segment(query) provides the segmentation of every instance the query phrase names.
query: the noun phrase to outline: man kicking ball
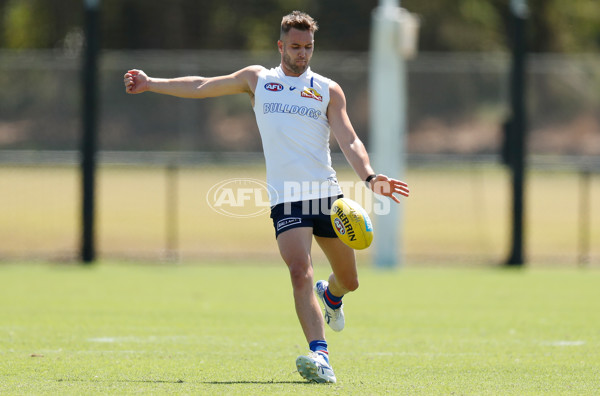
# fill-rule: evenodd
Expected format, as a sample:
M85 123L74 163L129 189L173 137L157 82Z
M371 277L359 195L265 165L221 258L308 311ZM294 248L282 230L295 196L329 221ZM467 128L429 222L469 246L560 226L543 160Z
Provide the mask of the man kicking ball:
M335 383L336 378L330 363L324 327L325 321L335 332L344 329L342 301L344 295L357 289L359 285L354 251L338 239L331 225L329 210L333 201L343 195L331 163L329 141L330 131L334 136L346 158L360 178L366 182L374 192L386 196L399 203L397 195L408 196L409 190L405 183L373 172L366 149L355 133L346 111L346 99L340 86L335 82L312 71L309 66L314 47L314 35L318 28L316 22L306 13L295 11L282 19L279 39L277 43L281 58L280 66L269 69L256 65L246 67L229 75L214 77L183 77L170 79L152 78L140 70L129 70L124 77L126 92L134 95L146 91L186 98L205 98L244 93L248 95L252 104L261 136L267 171L267 182L275 192L271 196L271 216L280 253L289 270L296 311L310 350L309 355L297 357L296 363L299 373L309 381ZM314 287L311 251L313 237L325 254L332 268L332 273L327 281L318 281ZM318 299L324 304L324 316L320 309Z

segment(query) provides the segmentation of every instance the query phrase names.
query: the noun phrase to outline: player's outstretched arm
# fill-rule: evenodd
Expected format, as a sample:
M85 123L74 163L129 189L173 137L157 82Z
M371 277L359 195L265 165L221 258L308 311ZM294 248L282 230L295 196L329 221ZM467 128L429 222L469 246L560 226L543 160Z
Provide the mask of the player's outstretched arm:
M328 109L328 117L331 130L344 154L350 164L361 179L366 180L368 176L375 174L371 166L368 154L364 145L357 135L353 128L346 111L346 100L343 91L339 85L334 83L330 88L330 101ZM394 179L382 174L378 174L369 181L371 189L376 193L386 196L398 203L401 202L395 194L409 197L409 192L408 185L402 181Z
M124 81L126 92L130 94L137 94L145 92L152 92L185 98L204 98L213 97L243 93L247 93L253 95L257 79L262 66L250 66L228 75L212 77L189 76L169 79L150 77L141 70L133 69L126 72L124 76Z

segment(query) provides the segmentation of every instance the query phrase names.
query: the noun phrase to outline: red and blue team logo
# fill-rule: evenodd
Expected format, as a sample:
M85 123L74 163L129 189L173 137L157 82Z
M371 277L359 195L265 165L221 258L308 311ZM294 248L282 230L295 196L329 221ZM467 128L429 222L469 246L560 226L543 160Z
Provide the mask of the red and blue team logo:
M301 96L307 98L311 98L317 100L321 102L323 101L323 98L321 94L317 92L314 88L306 88L301 92Z
M276 83L268 83L263 87L268 90L274 92L282 91L284 89L282 84Z
M341 235L344 235L346 232L345 228L342 222L339 218L335 217L334 220L335 226L338 231Z

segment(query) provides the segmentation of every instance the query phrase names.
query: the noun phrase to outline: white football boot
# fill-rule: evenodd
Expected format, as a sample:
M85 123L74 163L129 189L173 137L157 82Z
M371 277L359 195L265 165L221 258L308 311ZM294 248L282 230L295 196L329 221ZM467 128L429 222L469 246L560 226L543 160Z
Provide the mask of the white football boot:
M344 314L342 309L343 305L338 309L334 309L328 306L325 300L325 296L324 294L328 286L328 282L323 280L316 281L316 283L314 288L315 292L322 302L324 307L324 319L331 329L337 332L342 331L345 325L345 321Z
M296 365L299 373L302 377L311 382L324 383L335 383L336 379L335 375L331 367L322 354L315 352L310 352L308 356L299 356L296 360Z

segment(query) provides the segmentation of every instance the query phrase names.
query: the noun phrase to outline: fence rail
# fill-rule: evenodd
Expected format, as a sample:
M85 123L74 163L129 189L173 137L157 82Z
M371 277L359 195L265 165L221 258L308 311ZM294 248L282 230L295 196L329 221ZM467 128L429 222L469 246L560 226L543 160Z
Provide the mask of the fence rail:
M201 152L179 151L99 151L97 159L100 164L113 165L125 165L156 166L175 165L188 166L210 164L261 164L264 160L263 154L259 152ZM41 165L45 164L64 165L75 165L80 163L80 152L73 150L0 150L0 165ZM433 167L452 166L461 167L471 164L479 164L496 165L501 163L501 156L491 154L409 154L405 155L407 163L410 167ZM528 167L532 170L560 170L571 171L586 170L592 173L600 173L600 157L595 156L565 155L560 156L534 155L527 159ZM331 152L332 161L339 164L346 162L343 154L339 152Z

